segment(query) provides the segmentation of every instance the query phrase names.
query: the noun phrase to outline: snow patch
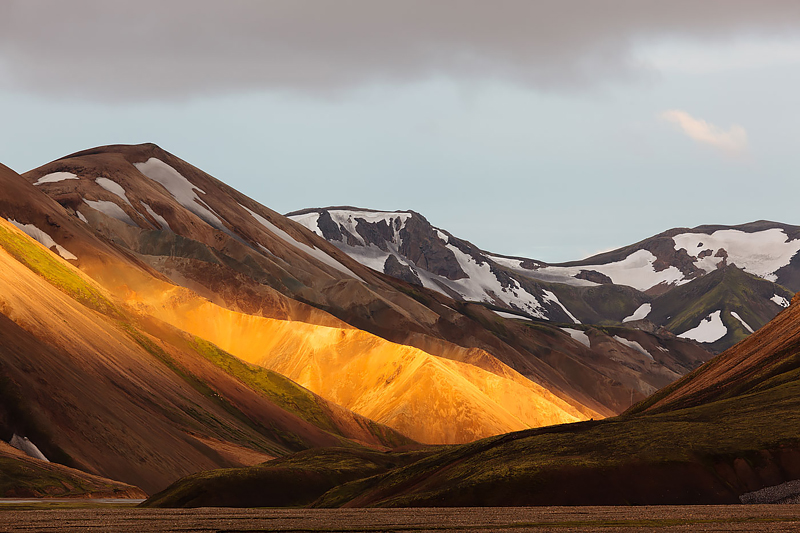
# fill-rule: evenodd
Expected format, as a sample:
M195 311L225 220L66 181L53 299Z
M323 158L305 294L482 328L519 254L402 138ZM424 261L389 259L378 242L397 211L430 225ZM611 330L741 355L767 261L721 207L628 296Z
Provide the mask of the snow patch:
M617 342L635 350L646 356L646 357L652 361L655 361L654 357L636 341L628 340L623 337L615 335L613 338Z
M77 175L69 172L54 172L41 177L33 184L37 186L47 183L54 183L63 181L68 180L75 180L79 179Z
M323 251L316 248L300 242L284 231L273 224L267 219L244 206L240 204L239 205L244 209L258 222L268 230L268 231L294 247L300 250L331 267L358 280L364 281L353 272L338 261Z
M219 218L197 194L199 192L205 195L205 191L194 185L171 166L156 158L150 158L147 162L133 164L141 173L152 180L159 183L184 207L213 227L227 232L227 229Z
M549 302L553 303L559 306L568 316L575 324L581 324L581 322L573 315L570 312L558 299L556 295L550 291L543 289L542 292L543 296L543 300Z
M76 214L79 219L86 224L88 224L88 220L86 218L80 211L76 211Z
M627 317L622 320L623 323L639 320L641 320L647 317L651 311L652 307L650 303L645 303L635 310L633 314Z
M501 311L493 310L493 312L500 316L504 318L512 319L516 319L532 321L532 319L528 317L523 316Z
M117 196L127 203L132 206L132 205L127 197L125 189L120 185L113 181L107 178L100 177L95 179L95 182L107 191Z
M771 301L784 308L788 308L790 306L790 302L785 298L776 294L770 298Z
M791 241L782 228L773 228L767 230L750 233L732 229L715 231L711 234L693 233L680 234L673 237L675 250L685 249L689 255L695 259L694 264L707 272L712 272L723 258L714 256L723 248L727 253L727 264L733 264L749 273L773 282L777 280L776 271L789 264L792 258L800 249L800 239ZM697 257L706 250L712 252L701 259Z
M9 445L23 452L30 457L46 462L50 462L38 448L35 444L26 437L21 437L15 433L14 433L11 440L9 441Z
M158 214L146 203L139 201L143 206L147 212L149 214L158 222L162 229L166 229L167 230L172 231L167 221L162 216Z
M678 335L678 337L697 341L703 343L712 343L717 341L724 337L728 331L721 319L721 311L717 310L702 320L698 326Z
M734 318L738 320L746 330L750 333L754 333L754 331L737 313L732 311L731 314Z
M559 328L563 331L569 334L573 339L589 348L591 348L590 340L587 334L583 331L571 328Z
M78 260L77 256L76 256L54 241L51 236L32 224L24 224L11 219L6 219L19 229L44 246L49 249L55 247L60 256L68 260Z
M112 218L114 218L132 226L138 226L132 219L120 206L113 202L104 200L94 201L84 199L84 202L92 208Z

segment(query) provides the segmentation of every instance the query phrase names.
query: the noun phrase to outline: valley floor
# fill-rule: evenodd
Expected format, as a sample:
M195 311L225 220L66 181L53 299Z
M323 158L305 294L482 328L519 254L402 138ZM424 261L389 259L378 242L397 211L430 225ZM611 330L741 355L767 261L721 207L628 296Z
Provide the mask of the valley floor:
M800 505L596 507L462 508L365 509L232 509L206 508L185 510L116 508L100 507L91 509L49 508L46 502L38 509L27 506L22 510L11 505L0 507L0 531L99 531L135 532L148 531L216 532L267 531L316 532L436 532L447 531L470 532L500 531L567 532L573 531L632 532L715 531L782 532L800 530Z

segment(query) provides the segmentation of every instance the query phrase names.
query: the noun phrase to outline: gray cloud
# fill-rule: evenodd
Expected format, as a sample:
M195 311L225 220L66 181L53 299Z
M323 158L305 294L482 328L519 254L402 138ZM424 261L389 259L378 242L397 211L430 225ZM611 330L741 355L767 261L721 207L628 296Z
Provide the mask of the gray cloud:
M643 71L633 53L636 44L661 38L722 39L751 34L773 35L796 31L800 25L800 1L676 0L537 1L533 0L219 0L139 0L133 3L102 0L0 0L0 86L58 97L115 100L156 100L269 89L318 92L340 91L371 82L406 83L442 76L458 79L502 79L537 89L582 89L609 81L638 77Z

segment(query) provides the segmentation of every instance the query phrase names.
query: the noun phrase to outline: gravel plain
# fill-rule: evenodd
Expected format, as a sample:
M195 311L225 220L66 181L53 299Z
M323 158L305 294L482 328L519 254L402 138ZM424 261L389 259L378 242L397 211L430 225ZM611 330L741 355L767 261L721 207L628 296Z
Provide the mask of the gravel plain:
M272 531L297 532L436 532L448 531L467 532L503 531L564 532L649 532L695 531L712 532L742 531L753 532L784 532L800 530L800 505L735 505L727 506L577 507L483 508L367 509L232 509L209 508L186 510L119 508L64 509L15 509L10 506L0 510L0 532L146 532L249 532Z

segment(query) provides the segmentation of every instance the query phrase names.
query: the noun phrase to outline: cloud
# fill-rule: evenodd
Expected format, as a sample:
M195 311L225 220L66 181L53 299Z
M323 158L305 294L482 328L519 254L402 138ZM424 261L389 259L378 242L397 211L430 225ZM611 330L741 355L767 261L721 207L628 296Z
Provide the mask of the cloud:
M461 81L500 80L537 90L589 90L609 82L632 80L648 75L648 64L636 55L636 46L667 38L701 42L727 40L740 35L792 36L800 29L800 2L773 0L669 0L617 0L591 1L537 0L266 0L138 0L132 3L103 0L1 0L0 9L0 87L57 97L109 100L175 100L201 95L232 94L250 91L279 90L331 93L376 82L402 85L441 76Z
M667 110L658 115L664 120L677 124L686 135L697 142L713 146L730 154L740 154L746 151L748 146L747 134L744 128L738 125L731 125L729 129L725 130L704 120L695 118L685 111L679 110Z

